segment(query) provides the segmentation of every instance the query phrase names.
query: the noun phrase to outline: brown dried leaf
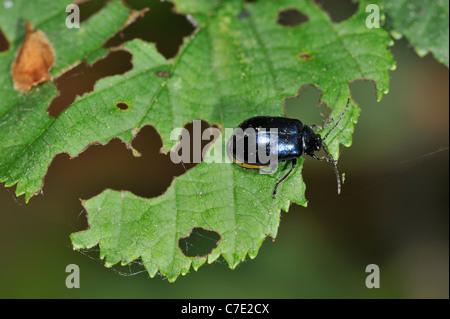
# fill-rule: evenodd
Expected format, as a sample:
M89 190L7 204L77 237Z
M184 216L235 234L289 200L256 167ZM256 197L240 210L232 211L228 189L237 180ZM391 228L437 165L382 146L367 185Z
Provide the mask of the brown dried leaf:
M53 49L45 34L40 30L35 31L32 23L26 22L27 34L23 45L17 50L16 57L12 65L11 71L15 89L23 92L28 93L31 88L39 83L51 80L50 69L54 63L55 59L55 54Z

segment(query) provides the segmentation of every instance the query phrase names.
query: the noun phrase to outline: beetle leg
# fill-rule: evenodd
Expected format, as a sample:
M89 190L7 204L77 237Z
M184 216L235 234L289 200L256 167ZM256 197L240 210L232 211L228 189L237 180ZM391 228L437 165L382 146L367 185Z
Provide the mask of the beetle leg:
M283 171L286 170L287 167L290 162L291 161L286 161L284 167L283 166Z
M292 166L288 172L282 178L278 180L274 188L272 196L273 196L274 199L277 193L277 189L280 183L284 181L291 173L295 167L297 163L297 159L294 159L290 162L292 162Z

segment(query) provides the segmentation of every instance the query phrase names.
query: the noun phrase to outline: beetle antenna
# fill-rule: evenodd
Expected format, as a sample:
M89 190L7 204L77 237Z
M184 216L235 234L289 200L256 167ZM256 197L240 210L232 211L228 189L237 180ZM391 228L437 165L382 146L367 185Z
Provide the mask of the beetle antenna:
M329 152L326 146L323 143L322 147L328 157L328 162L332 163L336 176L337 182L337 186L338 190L337 191L339 195L341 191L341 182L340 177L336 163L336 162Z
M328 137L331 132L338 126L345 114L348 108L349 104L350 98L348 98L346 106L338 121L336 123L327 133L323 139L324 140Z

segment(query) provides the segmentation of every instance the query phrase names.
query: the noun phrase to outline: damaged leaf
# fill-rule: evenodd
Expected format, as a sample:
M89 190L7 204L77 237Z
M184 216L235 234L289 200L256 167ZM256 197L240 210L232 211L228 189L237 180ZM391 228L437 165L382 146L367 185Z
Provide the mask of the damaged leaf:
M40 83L51 80L51 76L49 71L55 61L55 54L53 49L45 34L41 30L34 31L34 27L31 23L27 22L25 23L27 31L24 44L18 49L16 57L12 65L11 73L14 83L14 87L16 90L28 93L31 88L32 87Z
M47 103L56 93L48 82L33 90L24 101L17 98L0 107L0 178L8 187L17 184L16 195L25 194L27 200L42 188L42 179L55 155L64 152L75 157L92 143L105 143L118 136L129 145L138 131L148 124L154 126L161 136L164 150L168 150L178 141L171 139L171 132L198 118L223 129L234 128L245 119L258 115L284 116L284 98L295 96L302 85L310 83L322 90L321 100L333 110L331 116L336 118L342 113L350 93L349 83L357 79L370 79L376 83L378 101L389 89L388 70L394 69L394 62L388 48L393 43L384 29L368 29L365 25L366 14L363 6L348 20L334 24L323 10L311 1L286 0L249 2L238 0L217 1L201 0L175 1L177 13L186 14L196 27L196 32L186 39L177 56L168 60L158 53L154 45L140 40L134 40L124 44L124 50L131 52L133 68L124 74L101 79L96 84L93 92L83 95L55 119L49 118L45 112ZM160 273L172 281L207 262L211 263L222 256L233 269L248 257L255 258L264 239L269 236L276 238L282 209L287 211L292 202L306 206L305 187L301 174L303 157L299 162L294 172L280 187L277 197L272 199L273 184L284 174L281 167L275 174L266 175L254 170L245 170L231 163L213 162L225 141L224 136L215 145L211 157L175 179L164 194L155 198L141 198L129 192L108 190L84 202L88 215L89 229L71 235L73 245L76 249L100 246L100 256L109 267L120 262L123 266L140 257L151 276ZM208 255L198 254L191 256L180 249L179 242L198 227L216 233L221 239ZM350 147L354 126L359 116L359 107L352 101L344 118L329 137L329 150L337 158L340 144ZM292 8L308 18L303 23L287 27L277 23L279 13ZM94 18L118 3L114 1L88 21L98 29L113 18L93 22ZM60 38L52 41L59 61ZM11 58L0 55L0 63ZM0 83L8 81L0 73ZM95 49L85 54L95 55ZM63 50L65 57L72 54Z

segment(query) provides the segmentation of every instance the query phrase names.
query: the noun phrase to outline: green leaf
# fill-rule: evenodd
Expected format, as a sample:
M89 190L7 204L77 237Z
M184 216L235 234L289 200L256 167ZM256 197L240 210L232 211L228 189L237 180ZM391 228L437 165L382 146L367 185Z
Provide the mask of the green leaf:
M101 45L125 23L129 13L128 9L117 2L113 2L107 6L99 14L95 15L85 22L80 29L68 29L65 24L66 18L65 5L71 1L60 2L58 6L51 0L44 0L39 2L15 1L12 7L7 9L0 5L0 26L11 45L9 50L0 54L0 84L2 88L0 92L0 165L0 181L5 183L7 187L18 183L15 194L20 195L26 192L26 201L42 187L42 180L51 161L55 154L68 151L57 147L58 143L72 146L77 140L64 140L65 129L58 126L59 121L55 120L48 116L46 109L57 92L53 83L45 83L37 87L28 95L14 90L10 70L16 49L23 42L25 33L24 21L29 21L38 29L45 32L56 53L56 60L51 72L55 78L64 69L72 67L91 54L98 51L103 52ZM76 126L76 122L82 120L81 114L77 114L79 118L70 123L64 122L75 132L83 129ZM77 154L91 142L91 140L82 146Z
M391 32L394 37L398 39L404 35L414 47L419 56L423 56L432 51L435 59L449 67L449 0L398 0L394 1L384 1L386 17L392 28Z
M136 39L123 47L133 54L133 69L125 74L102 79L96 85L94 91L79 98L55 120L47 116L45 109L55 92L53 84L47 83L34 88L28 96L13 91L9 74L1 73L0 82L8 87L2 97L8 102L0 107L0 180L11 186L17 183L16 195L25 194L27 200L42 188L42 179L53 157L63 151L75 157L93 142L105 143L118 136L128 143L144 125L154 125L161 136L164 148L169 149L177 142L170 139L171 131L195 119L203 119L222 128L234 128L245 119L257 115L284 116L283 99L296 95L302 84L311 83L322 91L322 101L332 109L331 117L339 118L350 95L349 83L357 79L370 79L376 83L378 100L388 92L388 73L395 65L388 48L393 42L383 29L368 29L365 25L366 14L363 6L348 20L338 24L332 23L326 13L310 1L261 1L249 3L238 0L222 1L176 1L178 10L191 14L197 25L196 33L186 40L178 55L173 60L165 60L152 45ZM253 259L266 236L276 237L281 209L287 211L292 202L306 206L305 187L301 177L302 158L295 171L281 186L275 200L271 195L276 180L284 174L282 165L275 174L267 175L228 163L201 163L173 181L164 195L150 199L140 198L130 193L108 190L84 203L89 215L89 229L71 236L75 248L89 248L98 244L108 267L119 262L126 264L140 257L152 277L159 272L173 282L180 274L186 274L191 266L197 270L205 261L212 262L222 255L232 268L249 256ZM207 257L187 257L179 250L178 239L188 236L194 226L217 232L221 238L217 247ZM327 139L330 151L337 158L340 143L349 147L360 108L352 102L339 126ZM280 11L293 8L308 16L308 21L295 27L285 27L276 22ZM114 2L88 21L99 26L117 19L108 18L108 22L93 19L118 6ZM220 153L225 142L224 136L214 147L214 158L221 158ZM0 55L0 64L9 66L12 61L12 52ZM64 51L57 49L60 39L48 35L58 54ZM115 105L120 102L128 104L128 110L119 110ZM157 76L160 71L170 71L170 77ZM95 50L87 50L86 55L95 56ZM76 62L74 58L65 58L65 51L63 61Z

